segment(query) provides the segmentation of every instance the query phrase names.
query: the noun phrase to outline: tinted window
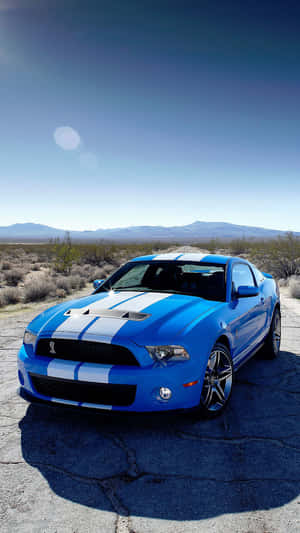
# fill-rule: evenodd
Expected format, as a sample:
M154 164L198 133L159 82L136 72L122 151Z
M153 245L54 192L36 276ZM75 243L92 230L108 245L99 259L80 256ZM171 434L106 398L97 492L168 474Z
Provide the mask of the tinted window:
M221 301L225 301L225 267L222 265L218 265L199 263L186 263L182 261L154 261L132 262L128 263L122 267L116 272L101 286L97 292L101 292L107 290L131 290L145 292L164 292L186 294L194 296L198 296L210 300Z
M258 285L264 281L264 277L262 273L255 267L252 264L252 269Z
M241 264L238 264L234 265L232 273L232 281L236 290L240 286L255 286L255 284L253 276L251 271L249 267L245 264L239 263Z
M143 281L144 276L148 268L148 266L142 263L138 264L136 264L136 267L125 272L123 276L119 279L117 285L119 289L134 286L141 286Z

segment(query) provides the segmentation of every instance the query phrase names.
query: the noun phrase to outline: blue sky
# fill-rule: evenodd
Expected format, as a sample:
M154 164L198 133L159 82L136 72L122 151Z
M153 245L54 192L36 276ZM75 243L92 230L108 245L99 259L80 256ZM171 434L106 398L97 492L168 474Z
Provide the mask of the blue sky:
M296 2L239 2L139 0L63 0L0 0L0 225L31 221L69 229L90 229L134 225L182 225L198 220L223 221L288 230L300 231L300 8Z

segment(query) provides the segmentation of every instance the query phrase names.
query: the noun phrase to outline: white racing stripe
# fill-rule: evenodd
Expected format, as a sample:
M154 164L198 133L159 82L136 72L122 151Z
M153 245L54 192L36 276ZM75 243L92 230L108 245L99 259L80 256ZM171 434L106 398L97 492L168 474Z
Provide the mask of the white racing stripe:
M112 365L101 365L90 363L85 363L79 367L78 372L78 381L82 381L102 383L109 383L109 374L111 369L113 368Z
M92 324L87 330L81 338L83 340L92 340L102 342L111 343L112 338L116 335L123 325L124 325L129 321L126 319L103 317ZM124 302L115 308L119 310L130 311L141 311L153 304L163 300L171 296L170 294L154 293L149 293L145 294L141 294L140 298L136 298Z
M67 400L52 398L51 401L55 403L70 405L78 407L85 407L104 410L112 410L112 405L95 404L91 403L82 403L69 400Z
M57 315L61 313L61 309L60 308L57 312L50 316L50 317L41 327L38 332L37 336L39 336L41 334L42 330L46 330L46 327L50 321L54 319Z
M74 379L74 375L75 369L78 365L79 363L78 362L66 361L57 359L53 359L48 365L47 370L47 376L51 377L55 377L65 379Z
M134 291L126 292L120 293L109 293L107 297L79 309L75 309L81 314L74 314L73 316L69 316L62 324L60 324L52 334L52 338L77 339L81 332L94 320L95 316L99 311L99 315L103 309L107 309L130 298L137 296L141 296L141 293ZM91 314L83 315L86 310L91 310Z
M158 302L163 300L171 296L171 294L155 293L149 293L144 294L139 298L134 299L123 303L117 306L117 310L132 311L141 311L151 305Z
M203 258L207 256L207 254L195 253L186 253L182 255L180 256L182 257L178 257L178 260L181 261L190 261L201 262ZM177 255L179 255L178 253Z
M52 334L52 338L76 339L77 339L81 331L88 326L89 322L90 324L94 318L90 315L74 315L65 320Z
M110 343L112 339L121 328L127 323L127 319L119 318L101 317L101 309L106 310L114 306L119 310L130 311L140 311L171 296L170 294L156 293L148 293L144 294L136 291L124 291L123 293L113 294L104 299L94 303L81 309L81 313L88 309L92 312L88 315L80 314L76 314L67 318L52 334L52 338L77 339L86 328L86 330L80 339L85 340L95 340L96 335L99 342L103 342ZM95 314L100 314L100 319L95 321Z
M68 400L52 398L51 401L56 403L60 403L64 404L69 405L79 406L79 402L71 401L73 400Z
M110 405L97 404L87 403L81 403L80 406L82 407L86 407L90 408L99 409L112 410L112 406Z
M85 307L83 310L89 309L93 314L97 314L98 310L108 309L130 298L137 297L141 296L141 293L137 291L126 291L118 293L111 291L108 296Z
M158 260L175 260L178 255L180 255L180 252L176 252L178 253L161 254L160 254L156 256L152 259L153 261Z
M101 342L110 343L113 336L120 330L123 325L127 323L127 319L113 318L104 317L98 320L91 325L81 338L81 340L89 340Z

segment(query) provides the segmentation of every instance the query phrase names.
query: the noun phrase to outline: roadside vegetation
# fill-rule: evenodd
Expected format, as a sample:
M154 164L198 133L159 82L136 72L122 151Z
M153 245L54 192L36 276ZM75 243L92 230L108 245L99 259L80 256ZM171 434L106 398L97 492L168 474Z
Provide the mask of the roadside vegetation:
M72 242L67 234L65 240L57 240L44 244L0 244L0 308L13 304L35 302L51 299L61 299L88 286L92 292L92 282L96 279L106 278L109 274L131 258L140 255L146 255L170 247L170 243L119 244L102 242L82 244Z
M135 243L121 244L105 242L85 243L73 243L67 234L65 240L57 240L42 244L0 244L0 308L12 304L34 302L50 299L62 299L86 287L92 289L92 280L106 278L111 272L133 257L150 254L180 246L180 243ZM228 241L213 240L193 243L193 246L210 253L237 255L248 259L263 271L271 273L278 281L280 286L287 288L291 297L300 298L300 239L288 232L285 237L264 241L240 239Z
M205 246L213 253L221 253L240 256L249 260L264 272L272 274L281 287L286 287L291 297L296 298L300 298L300 238L288 231L285 236L270 240L260 241L241 239L237 239L225 244L216 240L211 241Z

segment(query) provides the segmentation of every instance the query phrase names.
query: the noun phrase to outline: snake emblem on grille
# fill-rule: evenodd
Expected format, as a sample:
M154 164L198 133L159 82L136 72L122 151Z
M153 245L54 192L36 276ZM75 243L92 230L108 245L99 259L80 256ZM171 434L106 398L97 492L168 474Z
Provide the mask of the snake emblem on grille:
M55 347L55 343L54 341L50 341L49 346L50 348L49 353L55 355L56 355Z

